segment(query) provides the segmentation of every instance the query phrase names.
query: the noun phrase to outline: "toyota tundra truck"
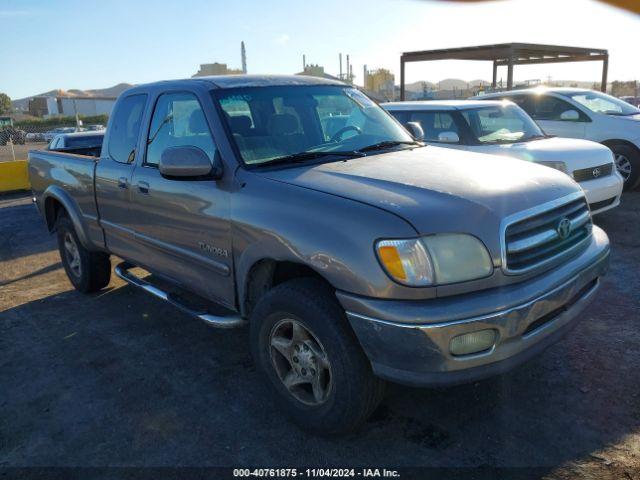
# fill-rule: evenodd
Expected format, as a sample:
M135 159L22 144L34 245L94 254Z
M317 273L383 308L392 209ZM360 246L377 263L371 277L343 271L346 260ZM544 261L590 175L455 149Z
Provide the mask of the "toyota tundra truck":
M134 86L119 97L111 115L99 159L71 152L30 151L29 170L34 202L57 239L63 266L74 288L84 293L97 292L110 282L112 255L123 260L113 269L118 277L216 328L248 327L251 353L280 406L299 426L323 435L353 430L367 419L382 399L386 381L426 387L468 382L507 371L557 341L576 324L597 291L609 261L609 238L593 223L582 189L564 173L527 162L424 145L355 87L340 82L301 76L218 76Z

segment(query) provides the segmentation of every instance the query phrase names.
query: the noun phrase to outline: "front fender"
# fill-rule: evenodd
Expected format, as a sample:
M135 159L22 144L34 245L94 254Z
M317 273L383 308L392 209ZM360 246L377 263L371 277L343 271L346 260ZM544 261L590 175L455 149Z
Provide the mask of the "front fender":
M244 173L242 180L244 187L232 196L232 229L234 268L239 304L244 305L248 280L252 267L262 260L300 264L315 271L336 289L370 297L385 298L423 298L435 295L435 289L406 287L392 281L380 266L374 251L374 242L380 238L402 238L416 236L416 230L403 219L379 208L345 198Z

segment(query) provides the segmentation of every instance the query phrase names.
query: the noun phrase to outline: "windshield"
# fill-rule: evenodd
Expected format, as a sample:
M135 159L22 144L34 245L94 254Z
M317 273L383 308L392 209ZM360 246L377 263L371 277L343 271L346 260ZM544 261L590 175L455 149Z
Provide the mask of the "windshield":
M476 108L462 111L462 115L468 124L473 134L479 143L512 143L526 141L531 139L543 137L545 135L538 126L524 111L515 105L506 104L502 106L492 106Z
M621 115L623 116L640 114L640 109L615 97L600 92L592 91L586 92L569 93L559 92L563 95L577 102L593 112L611 115Z
M381 148L394 146L395 142L413 143L412 137L394 120L371 100L359 91L351 87L344 86L280 86L276 87L244 88L216 91L212 93L224 112L226 122L244 162L251 165L265 164L301 153L330 155L334 151L337 155L355 151L381 143Z

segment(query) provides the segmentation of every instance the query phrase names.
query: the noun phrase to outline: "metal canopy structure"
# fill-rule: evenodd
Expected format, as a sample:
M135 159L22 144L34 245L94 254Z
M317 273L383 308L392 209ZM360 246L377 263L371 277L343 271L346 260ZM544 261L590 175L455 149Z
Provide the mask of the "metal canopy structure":
M493 61L493 68L492 87L496 88L497 76L497 67L502 66L507 66L507 89L513 89L513 69L515 65L593 61L603 61L601 91L606 91L609 52L604 49L585 48L537 44L515 43L500 44L410 52L406 52L401 55L400 86L401 101L405 99L405 64L411 62L418 62L440 60L460 60Z

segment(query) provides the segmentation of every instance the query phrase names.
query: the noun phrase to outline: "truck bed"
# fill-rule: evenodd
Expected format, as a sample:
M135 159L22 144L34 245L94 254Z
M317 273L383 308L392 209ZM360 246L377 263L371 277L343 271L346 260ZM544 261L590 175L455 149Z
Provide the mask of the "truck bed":
M79 219L87 230L99 229L98 222L98 214L95 199L95 185L94 180L95 168L98 158L90 156L80 155L72 153L43 150L30 150L28 157L28 165L32 191L39 209L46 214L47 205L42 199L43 193L48 189L53 190L64 199L76 207L75 212L79 212Z

